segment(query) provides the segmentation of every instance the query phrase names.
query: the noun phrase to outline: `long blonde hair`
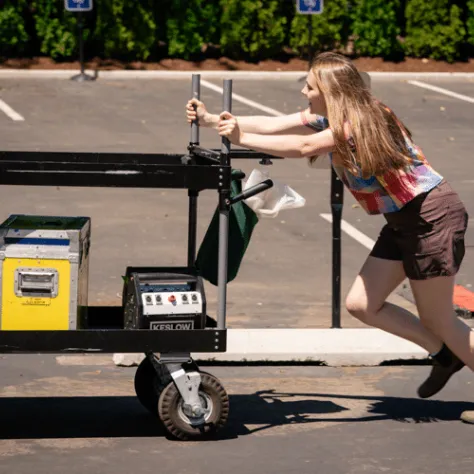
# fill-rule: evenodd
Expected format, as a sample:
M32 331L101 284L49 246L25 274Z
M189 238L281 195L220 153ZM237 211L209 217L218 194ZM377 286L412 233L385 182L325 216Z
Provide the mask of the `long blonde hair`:
M315 57L310 66L315 76L317 85L325 100L329 124L334 136L336 150L344 166L354 173L358 173L360 168L363 177L384 175L387 171L404 168L407 164L409 152L405 139L404 132L411 140L411 133L384 104L375 99L351 60L337 53L321 53ZM355 150L347 141L344 131L344 125L346 121L350 124Z

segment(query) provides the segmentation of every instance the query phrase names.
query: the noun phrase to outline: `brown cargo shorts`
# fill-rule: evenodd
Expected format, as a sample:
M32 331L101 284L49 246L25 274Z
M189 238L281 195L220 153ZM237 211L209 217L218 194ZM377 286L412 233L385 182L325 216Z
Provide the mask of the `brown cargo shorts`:
M418 196L403 207L400 211L385 214L387 223L382 229L378 239L369 255L383 259L402 261L407 277L413 280L422 280L439 276L452 276L457 273L465 254L465 246L464 239L469 217L463 204L458 195L444 179L440 184L428 192Z

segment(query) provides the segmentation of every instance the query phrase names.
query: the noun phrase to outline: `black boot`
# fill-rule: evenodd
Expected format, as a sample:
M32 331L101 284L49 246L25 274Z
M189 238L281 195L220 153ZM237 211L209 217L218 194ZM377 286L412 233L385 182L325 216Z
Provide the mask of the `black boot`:
M425 382L418 388L418 394L420 398L428 398L439 392L446 384L449 380L451 376L463 368L465 365L444 343L442 348L436 355L432 356L433 362L433 367L429 376Z

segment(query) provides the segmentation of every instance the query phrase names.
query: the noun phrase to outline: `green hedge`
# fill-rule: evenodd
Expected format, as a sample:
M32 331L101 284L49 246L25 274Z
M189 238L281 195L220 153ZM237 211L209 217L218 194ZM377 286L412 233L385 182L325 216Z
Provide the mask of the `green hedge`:
M63 2L50 0L34 0L32 4L33 10L33 14L37 38L40 43L40 52L45 55L52 57L54 60L72 57L75 52L77 40L76 27L76 17L65 11Z
M222 12L220 27L221 31L220 42L222 53L233 58L242 57L252 59L263 59L271 57L280 52L284 46L286 18L278 14L281 2L277 0L222 0L221 4Z
M166 23L166 35L168 47L168 54L173 57L177 57L188 59L200 54L205 46L219 42L219 34L220 32L218 20L221 12L220 6L218 2L206 0L168 0L169 8Z
M156 43L156 25L154 20L153 9L156 3L152 0L114 0L96 1L96 16L93 40L100 56L107 58L113 58L129 60L147 60L153 50Z
M468 0L467 3L467 19L466 23L467 35L467 41L470 46L474 47L474 0Z
M449 0L408 0L406 8L406 16L407 20L405 49L407 54L416 57L429 57L435 59L445 59L449 61L460 59L466 34L466 30L461 18L462 14L461 8Z
M28 47L29 35L26 30L25 23L23 19L27 14L27 4L26 0L8 0L0 7L0 57L4 57L15 56L23 54L27 51Z
M403 47L399 40L401 28L397 21L397 16L400 5L400 0L357 0L351 12L352 27L351 29L354 36L354 46L356 54L363 56L368 56L372 57L381 56L387 58L397 58L403 55Z
M389 59L404 55L454 61L474 54L474 0L326 0L323 15L297 15L294 0L133 0L94 0L94 11L84 14L87 57L115 58L129 61L140 60L158 60L164 57L191 59L199 59L206 50L236 59L260 60L279 56L283 51L307 57L309 42L309 21L312 25L312 51L335 50L360 56L378 56ZM0 0L0 56L4 58L43 55L59 60L78 58L77 14L64 11L64 0Z

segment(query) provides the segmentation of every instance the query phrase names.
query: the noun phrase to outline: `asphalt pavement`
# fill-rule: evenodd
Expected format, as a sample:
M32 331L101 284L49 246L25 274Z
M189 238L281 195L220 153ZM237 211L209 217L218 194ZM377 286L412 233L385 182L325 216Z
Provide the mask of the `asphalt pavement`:
M0 358L0 472L55 474L93 472L99 474L160 473L187 474L209 474L226 472L230 474L271 472L277 474L373 474L382 472L412 474L470 474L474 461L472 442L474 426L458 421L461 411L474 408L472 395L473 375L467 370L460 372L439 395L428 401L416 398L416 388L430 370L429 366L387 366L371 368L333 368L313 366L200 367L219 378L230 397L229 422L214 440L183 442L171 439L156 418L142 407L135 396L133 385L134 369L113 367L109 359L92 357L89 363L78 365L75 356L34 355L8 355Z

